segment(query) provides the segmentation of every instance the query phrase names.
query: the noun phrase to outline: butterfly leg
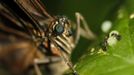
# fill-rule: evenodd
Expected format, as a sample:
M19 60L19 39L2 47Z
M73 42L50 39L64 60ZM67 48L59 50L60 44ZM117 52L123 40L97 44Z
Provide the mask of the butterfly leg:
M38 63L34 62L34 67L36 75L42 75L42 73L38 65Z
M77 21L76 26L76 32L75 36L76 34L75 38L76 36L76 41L75 39L76 43L77 43L80 37L80 35L83 36L83 37L88 39L91 40L96 38L95 34L92 32L88 26L87 22L86 21L82 15L78 12L75 13L76 19L76 23ZM81 23L82 23L82 24L81 25Z
M41 73L39 66L37 65L42 64L44 64L54 62L52 63L61 61L61 58L52 56L51 57L47 57L42 59L34 59L34 66L36 74L37 75L42 75L42 71Z

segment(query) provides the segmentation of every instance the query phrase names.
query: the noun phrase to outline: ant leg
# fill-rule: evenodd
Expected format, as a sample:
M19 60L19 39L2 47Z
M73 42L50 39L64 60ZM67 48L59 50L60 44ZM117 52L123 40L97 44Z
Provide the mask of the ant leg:
M76 41L76 44L78 41L80 37L80 35L88 39L90 39L91 40L96 38L95 34L90 29L88 26L87 22L86 21L83 16L79 12L76 12L75 15L76 16L76 22L78 23L76 24L76 40L75 41ZM82 25L81 25L81 22L82 22ZM82 25L84 25L82 26Z

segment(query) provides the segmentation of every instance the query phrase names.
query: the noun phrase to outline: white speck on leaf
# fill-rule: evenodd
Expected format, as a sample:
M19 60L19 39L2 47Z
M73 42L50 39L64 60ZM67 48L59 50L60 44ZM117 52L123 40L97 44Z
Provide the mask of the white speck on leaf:
M109 32L109 30L110 30L112 26L112 22L108 20L106 21L104 21L101 26L102 31L105 33Z

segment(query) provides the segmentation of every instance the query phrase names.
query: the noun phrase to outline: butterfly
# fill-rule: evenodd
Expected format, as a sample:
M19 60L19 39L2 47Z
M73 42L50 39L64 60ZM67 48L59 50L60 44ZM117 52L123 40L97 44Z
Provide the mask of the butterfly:
M12 74L20 74L28 69L29 66L33 66L37 75L42 75L41 70L40 72L39 64L47 64L46 66L50 66L48 64L53 63L60 62L60 64L63 60L65 62L64 64L68 66L72 71L74 75L78 75L77 71L75 70L71 61L70 58L72 51L76 46L78 42L81 35L87 39L91 39L95 38L95 36L89 28L84 18L81 14L77 12L76 15L76 20L77 24L73 24L70 19L63 15L60 15L52 16L47 12L45 7L43 3L39 0L1 0L0 3L0 62L1 62L7 65ZM83 24L83 27L81 27L81 20Z

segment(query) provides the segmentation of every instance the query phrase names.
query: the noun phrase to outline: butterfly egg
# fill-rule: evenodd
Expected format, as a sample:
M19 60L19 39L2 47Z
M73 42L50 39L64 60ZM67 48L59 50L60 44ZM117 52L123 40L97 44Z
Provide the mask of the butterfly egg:
M106 33L110 30L112 26L112 22L108 20L107 20L103 22L101 26L101 30L105 33Z

